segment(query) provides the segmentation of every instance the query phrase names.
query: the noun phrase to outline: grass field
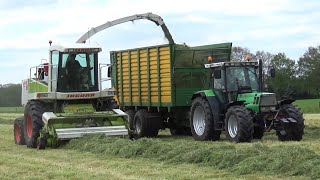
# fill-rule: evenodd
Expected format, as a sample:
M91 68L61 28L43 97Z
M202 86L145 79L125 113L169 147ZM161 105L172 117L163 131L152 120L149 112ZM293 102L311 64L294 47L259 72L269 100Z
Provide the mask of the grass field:
M304 100L297 100L293 103L300 107L304 113L320 113L320 99L306 99ZM24 108L21 106L17 107L0 107L0 113L22 113L24 112Z
M22 106L18 106L20 107L0 107L0 113L23 113L24 111L24 107Z
M1 117L6 117L0 124L0 179L214 179L320 179L320 140L319 136L320 128L320 115L314 114L305 114L306 126L304 139L300 142L278 142L274 133L267 133L263 140L251 143L235 144L227 142L223 136L220 142L196 142L190 137L171 137L167 131L161 132L160 138L150 139L142 139L135 141L119 138L107 138L97 135L73 140L65 146L58 149L48 149L41 151L15 145L13 141L13 128L9 122L23 114L0 114Z
M297 105L302 109L302 111L305 113L320 113L320 99L307 99L305 100L298 100L293 103Z

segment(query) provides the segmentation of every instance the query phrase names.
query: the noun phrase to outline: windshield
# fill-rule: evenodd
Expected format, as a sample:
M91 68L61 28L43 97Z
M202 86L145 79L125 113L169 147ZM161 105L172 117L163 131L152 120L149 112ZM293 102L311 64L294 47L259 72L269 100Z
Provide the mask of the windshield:
M253 90L258 90L258 82L256 72L256 68L252 66L243 66L239 67L228 67L226 68L227 86L227 91L238 91L239 87L242 88L246 88L250 87Z
M76 53L78 54L70 53L62 53L60 68L59 74L60 72L59 80L60 88L59 88L61 92L76 91L80 92L85 91L93 91L97 86L97 78L96 80L95 74L97 74L95 66L95 60L98 54L94 53Z

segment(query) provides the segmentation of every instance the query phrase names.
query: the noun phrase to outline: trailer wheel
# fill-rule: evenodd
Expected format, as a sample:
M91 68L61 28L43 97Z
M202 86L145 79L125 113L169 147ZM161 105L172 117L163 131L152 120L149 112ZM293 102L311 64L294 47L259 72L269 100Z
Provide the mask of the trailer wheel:
M156 137L158 134L158 130L160 130L156 127L155 126L154 122L149 118L149 114L146 109L139 109L134 116L134 129L136 134L136 138L147 137Z
M221 131L219 130L215 130L214 127L214 121L210 106L207 100L201 97L197 97L197 98L193 100L191 108L190 121L191 131L192 135L195 140L203 141L208 140L219 140L220 138Z
M304 121L303 114L299 108L298 107L291 104L284 104L281 108L287 116L287 117L292 118L297 121L296 123L292 123L285 125L284 126L284 132L277 130L277 135L279 140L282 141L299 141L302 139L304 132Z
M253 122L253 118L249 110L244 107L240 106L233 106L228 109L226 115L225 119L226 121L226 135L230 142L251 142L253 135L254 130L253 126L254 126Z
M25 107L24 118L24 136L26 141L27 147L32 148L36 148L37 146L37 140L40 134L40 130L42 129L43 125L42 118L42 114L46 111L44 110L45 104L42 103L38 101L29 101Z
M25 145L26 143L25 144L24 130L23 123L24 117L20 117L20 118L15 119L14 124L14 138L15 144L20 145Z

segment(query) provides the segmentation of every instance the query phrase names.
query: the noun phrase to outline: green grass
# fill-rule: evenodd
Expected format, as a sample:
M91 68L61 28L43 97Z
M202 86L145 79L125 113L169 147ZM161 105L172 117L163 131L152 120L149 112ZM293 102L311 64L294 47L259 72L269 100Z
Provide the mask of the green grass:
M15 145L13 139L13 128L12 124L4 123L0 123L0 175L1 179L258 179L290 179L294 178L280 175L261 175L256 173L243 175L236 174L223 168L220 169L210 166L186 162L177 163L164 160L164 162L155 158L145 158L137 156L126 157L113 153L100 153L100 151L91 152L87 150L74 147L78 141L73 141L70 145L56 149L37 150ZM154 143L160 146L164 143L174 144L187 142L199 144L188 138L173 138L164 134L161 139L156 139ZM108 146L104 141L119 141L118 147L113 150L127 149L125 143L129 143L131 148L133 142L129 140L104 138L101 137L91 142L102 143L101 148ZM14 119L22 114L5 114L9 119ZM149 145L143 141L153 141L147 140L136 141L137 145ZM202 144L215 144L212 142L205 142ZM78 143L86 141L86 137L82 141L79 139ZM112 148L117 144L113 143ZM299 176L297 179L304 178Z
M320 115L305 115L306 121L305 135L303 141L299 142L279 142L274 132L266 134L262 141L256 141L252 143L233 144L226 141L224 136L220 142L196 142L190 137L177 138L170 136L165 131L159 138L151 139L142 139L135 141L119 138L107 138L97 135L89 136L79 139L73 140L64 148L78 150L82 152L90 152L102 157L109 155L130 159L150 159L160 163L165 163L172 164L176 166L184 164L192 164L201 167L210 167L214 170L221 170L232 173L235 177L242 176L279 176L291 178L295 177L311 179L320 179L320 139L318 133L320 130Z
M24 115L21 113L0 113L0 124L13 124L14 120L18 117L20 117Z
M48 148L43 151L29 149L24 146L15 145L13 141L13 128L11 124L0 122L0 169L1 179L301 179L320 178L320 142L318 136L320 129L320 115L306 115L306 132L304 140L300 142L278 142L273 133L268 133L262 141L257 141L253 143L235 144L227 142L223 136L220 142L196 142L190 137L171 137L166 130L161 132L160 138L150 139L141 139L136 141L120 138L107 138L99 135L86 137L72 141L65 146L55 149ZM14 120L22 114L0 114Z
M302 109L302 111L305 113L320 113L320 99L306 99L304 100L298 100L293 103L297 105Z
M304 100L297 100L293 103L300 107L304 113L320 113L320 99L306 99ZM18 106L20 107L0 107L0 113L23 113L24 111L24 107L22 106Z
M22 106L18 106L20 107L0 107L0 113L23 113L24 111L24 107Z

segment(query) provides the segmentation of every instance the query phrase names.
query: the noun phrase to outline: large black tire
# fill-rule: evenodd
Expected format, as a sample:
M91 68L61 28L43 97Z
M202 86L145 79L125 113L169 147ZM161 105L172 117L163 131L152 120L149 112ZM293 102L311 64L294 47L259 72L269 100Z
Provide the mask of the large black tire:
M226 135L229 140L229 141L238 143L241 142L251 142L253 135L254 130L253 117L251 114L249 110L242 106L233 106L228 109L226 115L225 119L226 129Z
M27 144L25 142L24 132L24 128L23 125L24 117L20 117L16 119L15 118L14 125L14 138L15 144L19 145L23 145Z
M141 109L137 111L134 116L134 122L135 138L148 137L155 137L158 135L159 127L157 127L157 125L158 123L151 121L153 120L149 118L149 114L146 109Z
M37 146L38 138L40 134L40 130L42 129L43 125L42 116L45 111L45 105L42 103L38 101L29 101L25 107L24 118L24 136L26 141L27 147L32 148L36 148Z
M191 108L190 118L190 122L191 132L194 139L198 141L213 140L218 140L220 139L221 131L219 130L215 130L214 125L214 120L209 103L206 99L201 97L197 97L197 98L193 100Z
M296 106L291 104L285 104L280 107L283 112L288 116L286 117L292 118L298 122L290 124L289 124L284 127L284 129L285 133L281 133L280 131L277 131L277 135L279 140L282 141L299 141L303 138L304 130L304 121L303 114L300 109Z
M128 123L130 129L133 130L134 130L134 121L135 111L131 109L127 110L124 112L129 116Z

